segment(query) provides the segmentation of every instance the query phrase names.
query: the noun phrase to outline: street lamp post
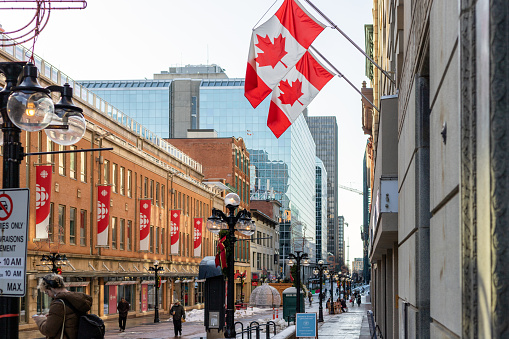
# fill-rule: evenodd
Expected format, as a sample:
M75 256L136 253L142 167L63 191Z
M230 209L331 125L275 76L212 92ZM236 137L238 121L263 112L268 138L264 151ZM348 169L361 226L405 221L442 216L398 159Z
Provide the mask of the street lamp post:
M155 289L155 308L154 319L154 323L158 323L160 322L159 315L159 302L158 297L159 281L159 277L158 273L159 271L163 271L164 269L163 267L159 266L159 262L155 259L153 266L149 267L149 271L150 273L154 273L155 281L155 285L154 283Z
M300 294L301 288L300 269L301 261L303 261L303 265L308 266L309 264L308 258L308 254L306 253L302 253L302 251L295 251L295 254L289 252L289 256L290 260L294 260L291 263L296 265L297 274L296 279L297 302L296 305L296 313L300 313Z
M207 229L213 233L218 234L222 230L227 229L228 233L226 237L226 243L233 252L233 246L236 241L235 232L237 230L245 235L250 236L255 233L255 225L251 218L250 212L246 210L240 210L235 216L235 211L240 204L240 197L234 193L228 193L224 200L228 213L227 215L217 209L213 208L212 212L212 216L207 219ZM234 322L234 278L235 280L234 264L235 260L234 253L226 253L227 271L227 300L226 319L225 338L236 338L236 334Z
M337 275L332 269L329 274L330 274L330 283L331 305L330 303L331 307L330 313L333 314L335 313L334 308L334 293L333 295L334 289L334 281L337 277Z
M41 262L43 265L47 265L51 264L52 266L52 272L56 274L61 274L60 266L65 265L69 262L65 254L61 255L58 253L52 253L49 255L42 255Z
M318 268L315 268L314 273L313 271L314 274L319 276L319 284L320 288L319 301L319 316L318 320L319 322L323 322L324 321L323 316L323 304L322 306L323 298L323 276L324 272L326 274L327 270L324 271L324 262L323 260L319 260L317 266L318 264Z
M0 92L1 129L3 133L3 188L20 188L20 165L26 154L20 141L21 131L34 132L44 129L49 138L56 143L68 145L73 144L80 140L86 131L86 122L83 115L83 110L72 103L72 88L67 84L63 86L51 86L44 88L39 85L37 80L38 72L37 67L30 63L22 62L0 62L0 73L5 76L5 86ZM1 337L10 338L19 338L19 308L20 302L18 297L0 297L0 325ZM51 101L50 92L61 92L61 100L56 104Z

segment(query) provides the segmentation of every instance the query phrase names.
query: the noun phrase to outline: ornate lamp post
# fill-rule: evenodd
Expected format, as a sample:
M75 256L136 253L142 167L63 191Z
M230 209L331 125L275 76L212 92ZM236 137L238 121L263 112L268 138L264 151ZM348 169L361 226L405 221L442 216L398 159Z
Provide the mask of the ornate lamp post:
M322 306L323 298L323 276L324 272L327 273L327 270L324 271L324 262L323 260L319 260L317 264L319 266L318 267L314 269L313 273L319 276L319 284L320 288L319 301L319 316L318 320L319 322L323 322L324 321L323 316L323 304Z
M296 281L297 296L296 313L300 313L300 296L301 286L300 271L301 261L303 261L302 265L307 266L309 265L308 257L308 253L302 253L302 251L296 251L294 255L294 253L289 253L289 262L290 266L296 265L297 272Z
M158 323L160 322L159 315L159 305L158 294L158 290L160 286L160 278L158 274L159 271L163 271L164 269L163 267L159 266L159 262L155 259L153 266L149 267L149 271L150 273L154 273L155 281L155 308L154 319L154 323Z
M42 265L47 265L51 264L52 266L52 272L56 274L62 274L60 266L65 265L69 262L65 254L61 255L58 253L52 253L49 255L42 255L41 260Z
M333 314L335 313L334 308L334 281L337 280L338 276L332 269L329 273L330 277L330 286L331 304L331 309L330 313Z
M250 212L246 210L240 210L235 216L235 211L240 204L240 197L234 193L228 193L224 200L228 213L227 215L217 209L213 208L212 212L212 216L207 219L207 229L213 233L218 234L222 229L227 229L228 233L225 240L226 247L231 249L230 253L226 252L227 272L227 279L228 283L227 288L227 300L226 319L225 338L236 338L236 333L234 323L234 278L234 257L233 248L236 241L235 230L237 230L243 234L250 236L255 232L255 225L251 218Z
M44 88L39 85L37 80L38 70L33 64L24 62L0 62L0 73L5 76L5 86L0 92L1 129L3 133L3 188L20 188L20 165L25 156L34 153L25 153L20 138L22 129L28 132L39 131L43 129L51 140L60 144L67 145L75 143L81 139L86 129L86 123L81 109L72 104L72 90L69 85ZM19 297L0 297L0 337L9 338L18 338L19 310ZM61 92L61 100L55 105L51 99L50 92ZM35 154L47 154L51 152L41 152Z

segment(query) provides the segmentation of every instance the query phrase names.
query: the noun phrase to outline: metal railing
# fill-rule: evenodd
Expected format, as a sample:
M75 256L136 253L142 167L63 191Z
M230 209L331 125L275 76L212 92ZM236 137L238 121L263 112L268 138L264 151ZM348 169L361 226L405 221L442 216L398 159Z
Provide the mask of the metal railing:
M265 325L266 329L265 331L266 335L266 339L269 339L271 333L270 328L272 324L273 328L274 337L277 333L277 328L275 322L271 321L261 325L256 321L252 321L246 329L244 329L244 324L238 320L234 325L236 327L239 323L241 327L241 332L237 332L237 337L241 336L242 339L244 339L244 335L245 333L248 339L260 339L260 334L261 330ZM253 335L253 330L254 332L254 338Z
M383 335L379 326L375 324L373 313L371 310L368 310L367 313L368 320L370 332L370 335L371 339L379 339L377 338L383 339Z

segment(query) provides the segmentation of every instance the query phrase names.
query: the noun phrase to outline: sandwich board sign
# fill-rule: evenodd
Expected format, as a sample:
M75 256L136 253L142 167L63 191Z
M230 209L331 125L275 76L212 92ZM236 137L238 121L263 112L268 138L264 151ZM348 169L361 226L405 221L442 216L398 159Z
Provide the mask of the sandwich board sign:
M317 313L296 313L296 338L307 337L318 338Z
M29 204L29 188L16 188L14 189L0 189L0 296L5 297L21 297L25 296L26 290L26 265L27 247Z

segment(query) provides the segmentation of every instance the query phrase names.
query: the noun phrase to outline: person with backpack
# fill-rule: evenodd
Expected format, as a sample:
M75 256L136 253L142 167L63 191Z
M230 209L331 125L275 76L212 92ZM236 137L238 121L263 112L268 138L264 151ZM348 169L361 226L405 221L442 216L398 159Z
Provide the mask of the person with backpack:
M92 297L82 292L71 292L66 289L62 276L53 273L45 276L39 280L38 288L43 292L53 299L49 308L49 312L45 315L34 315L33 318L38 327L41 334L45 335L47 339L57 339L62 337L70 339L78 339L78 334L81 314L84 314L91 310L92 302Z
M122 297L120 302L119 302L117 306L117 310L119 315L119 324L120 332L124 332L125 330L127 317L130 306L130 305L126 300L126 299Z
M170 311L170 315L174 316L173 317L173 320L175 337L179 335L182 336L182 319L186 320L185 319L185 312L184 307L180 304L179 300L176 300L174 305L171 307Z

